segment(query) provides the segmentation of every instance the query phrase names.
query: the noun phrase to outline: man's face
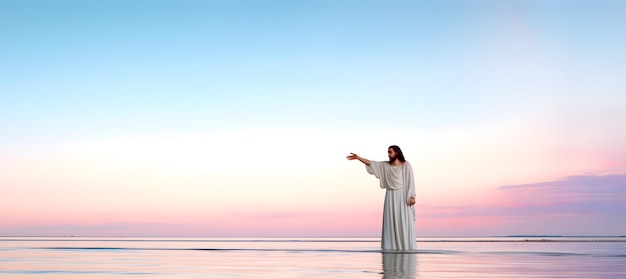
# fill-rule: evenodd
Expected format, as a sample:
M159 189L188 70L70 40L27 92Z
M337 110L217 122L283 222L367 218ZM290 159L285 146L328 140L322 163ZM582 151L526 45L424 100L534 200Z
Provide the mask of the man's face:
M397 155L395 151L391 148L388 149L388 153L389 161L391 162L393 162L397 159Z

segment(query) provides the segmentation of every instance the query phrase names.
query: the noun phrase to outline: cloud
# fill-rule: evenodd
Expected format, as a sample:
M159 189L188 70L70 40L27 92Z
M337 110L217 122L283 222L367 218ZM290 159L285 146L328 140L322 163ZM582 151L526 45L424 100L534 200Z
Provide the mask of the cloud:
M607 211L613 210L615 206L620 206L626 198L626 174L619 174L615 175L584 175L570 176L559 180L527 184L500 186L493 195L501 201L499 205L489 206L474 205L470 206L423 206L426 211L431 212L431 216L470 216L475 215L486 216L520 214L545 214L549 212L572 213Z
M524 213L590 216L605 218L625 219L620 212L626 212L625 204L620 202L626 195L626 174L616 174L612 175L584 175L570 176L559 180L527 184L503 186L498 188L513 202L511 213Z
M507 191L517 191L521 190L530 191L539 191L551 193L565 193L572 192L590 194L626 194L626 174L616 174L612 175L582 175L570 176L560 180L527 184L502 186L498 188Z
M439 223L438 219L449 220L446 222L455 222L463 220L469 223L475 219L485 233L552 233L567 235L587 234L602 235L621 235L626 228L626 202L626 174L617 174L613 175L579 175L566 177L558 180L516 185L508 185L499 187L492 192L493 197L499 199L499 203L495 205L439 206L422 205L417 212L428 222Z

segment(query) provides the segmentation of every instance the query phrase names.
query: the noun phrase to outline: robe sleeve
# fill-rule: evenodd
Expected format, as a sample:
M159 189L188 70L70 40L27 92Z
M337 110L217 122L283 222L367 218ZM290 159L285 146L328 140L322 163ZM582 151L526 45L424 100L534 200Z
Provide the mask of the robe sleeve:
M380 180L380 188L386 188L385 186L384 173L385 173L384 166L384 162L374 161L370 161L370 165L366 165L366 169L368 173L373 175Z
M404 181L408 183L408 187L406 187L406 199L407 203L409 201L411 197L415 197L416 193L415 192L415 183L412 166L407 162L405 162L406 171L404 173L405 176ZM413 221L416 219L415 206L416 205L411 205L410 208L409 213Z
M404 180L408 182L407 195L407 200L411 198L416 196L415 187L415 181L412 167L408 161L404 164L406 165L406 169L407 171L405 173L407 177Z

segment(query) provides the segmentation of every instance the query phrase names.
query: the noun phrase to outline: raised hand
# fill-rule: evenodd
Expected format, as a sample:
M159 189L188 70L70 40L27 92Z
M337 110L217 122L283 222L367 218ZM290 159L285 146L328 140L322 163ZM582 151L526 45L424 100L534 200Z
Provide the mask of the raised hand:
M354 153L349 153L352 155L348 155L347 158L348 160L352 160L360 158L359 157L358 155Z

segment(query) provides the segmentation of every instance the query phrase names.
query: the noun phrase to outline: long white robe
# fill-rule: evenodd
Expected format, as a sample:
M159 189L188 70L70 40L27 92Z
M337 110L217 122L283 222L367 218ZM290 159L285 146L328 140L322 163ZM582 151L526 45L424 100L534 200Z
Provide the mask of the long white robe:
M409 198L415 196L415 185L412 167L409 162L405 161L401 166L392 166L387 162L371 161L370 165L366 166L367 172L373 175L380 180L380 188L386 189L384 205L381 245L383 252L412 251L416 250L415 225L415 211L414 206L408 206Z

